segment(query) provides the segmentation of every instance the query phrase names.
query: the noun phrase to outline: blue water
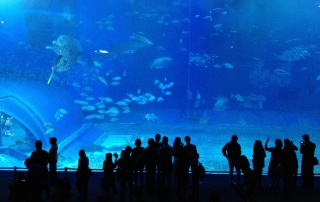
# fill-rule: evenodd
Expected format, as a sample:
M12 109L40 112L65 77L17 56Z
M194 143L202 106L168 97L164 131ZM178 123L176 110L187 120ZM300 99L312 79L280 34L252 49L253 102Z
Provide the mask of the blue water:
M186 1L182 0L168 1L123 0L117 1L108 0L86 1L25 1L16 0L8 2L0 2L0 79L21 80L31 80L46 85L58 54L47 48L62 35L70 36L79 42L81 49L77 52L80 62L74 62L67 71L55 72L52 80L49 85L67 92L68 96L55 97L54 99L65 99L75 105L74 109L81 113L85 122L96 124L108 132L107 135L123 134L122 129L123 124L131 125L132 134L131 141L140 136L148 136L143 132L148 130L151 137L159 131L173 138L177 135L189 134L198 146L200 153L210 170L226 170L225 165L214 159L221 158L220 147L234 133L238 133L244 140L246 155L251 156L251 147L255 139L265 140L267 136L275 138L289 138L299 142L302 134L309 132L314 142L320 144L320 139L317 134L319 127L320 75L319 64L319 41L320 31L317 25L320 18L319 2L298 0L244 1ZM203 149L208 147L202 142L202 138L211 143L219 142L210 154ZM223 138L214 134L217 129L223 133ZM153 115L155 120L147 120L146 115ZM102 137L95 144L102 143L107 137ZM64 127L68 124L62 121L57 123ZM75 161L78 156L66 157ZM257 136L253 133L245 131L257 130ZM49 135L59 137L58 132ZM93 106L94 110L82 109ZM101 153L109 151L105 149Z

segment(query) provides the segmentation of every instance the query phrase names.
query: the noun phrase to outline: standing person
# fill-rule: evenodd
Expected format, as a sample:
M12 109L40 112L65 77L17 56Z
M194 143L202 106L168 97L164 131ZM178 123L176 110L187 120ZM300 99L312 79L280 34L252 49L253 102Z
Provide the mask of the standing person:
M27 197L26 201L29 202L39 202L43 201L42 196L44 189L47 185L46 179L45 178L45 174L42 169L41 165L39 163L35 163L29 158L27 158L24 162L24 163L28 170L27 171L25 180L26 186Z
M281 140L280 139L276 139L275 142L275 147L268 147L269 137L268 137L266 142L265 145L265 150L271 152L271 155L268 170L268 176L271 178L272 182L272 187L279 187L280 180L281 176L281 171L279 166L281 161L282 151L283 144Z
M49 141L51 145L51 148L49 150L49 159L50 157L49 164L49 170L50 180L50 184L53 185L56 183L57 179L57 167L58 155L58 151L57 138L53 137L51 137Z
M282 154L281 165L282 172L283 174L284 194L291 194L291 192L294 186L297 168L298 168L298 162L295 151L299 149L293 144L293 142L288 139L284 139L284 146Z
M102 182L102 186L107 193L108 193L110 188L113 188L114 193L116 193L115 181L115 177L114 170L116 168L117 164L118 154L116 153L114 153L115 161L113 164L112 157L112 153L106 153L106 158L104 162L103 161L103 166L104 176Z
M262 175L263 169L265 165L264 158L265 160L266 154L264 148L261 141L260 140L256 140L254 144L253 151L253 160L252 158L254 172L256 173L257 179L257 185L260 191L261 191L262 187Z
M144 179L143 171L145 163L144 149L145 148L141 146L142 144L141 139L137 138L135 141L135 146L132 150L132 158L134 165L134 181L135 185L138 185L138 173L140 177L140 184L143 185Z
M10 121L14 118L12 117L7 117L7 118L4 124L6 128L5 135L8 136L13 136L15 135L11 133L11 131L12 121Z
M80 150L79 153L78 167L76 173L76 188L80 195L79 198L82 201L87 201L88 197L88 184L89 178L90 176L88 172L89 166L89 160L84 150Z
M160 148L163 144L163 142L161 142L161 136L160 134L156 134L155 137L155 146L158 154ZM158 161L157 163L157 171L156 171L157 173L156 174L157 184L160 184L161 182L161 177L162 179L161 175L162 171L161 170L161 165L160 167Z
M118 167L120 171L119 176L120 174L120 195L121 201L125 201L126 197L126 185L127 183L129 189L129 193L128 196L130 201L132 199L133 183L133 166L134 168L133 161L131 156L132 148L129 146L128 146L123 150L121 151L121 155L118 161Z
M154 189L155 185L156 173L156 167L158 159L158 151L155 145L155 142L153 138L149 138L151 139L148 139L148 145L145 150L146 166L146 185L148 189Z
M238 136L236 135L232 135L231 140L230 142L226 143L222 150L223 155L228 159L228 161L230 172L229 171L230 177L230 183L233 184L234 184L233 177L233 171L235 167L237 174L237 184L240 184L240 169L238 165L238 162L240 158L241 154L241 147L239 143L237 142L238 138Z
M169 141L168 137L164 136L162 139L163 144L159 149L158 157L159 156L158 164L161 169L162 173L161 174L161 182L164 187L166 185L169 186L171 185L171 178L173 165L172 162L172 156L174 155L174 151L172 146L169 145L168 141Z
M49 199L51 193L49 183L49 179L48 166L47 166L50 160L49 154L47 151L43 150L42 149L42 142L41 140L37 140L35 143L35 147L36 149L35 151L31 153L30 160L35 164L39 164L42 170L44 178L44 187L46 194L46 198Z
M313 187L314 175L314 167L313 169L314 164L313 163L316 144L310 141L310 138L308 134L304 134L302 137L303 140L300 145L300 152L302 155L301 171L302 179L302 186L306 189L311 188Z
M186 145L185 144L184 149L187 154L188 161L189 165L190 168L191 166L191 173L193 173L193 167L194 169L196 165L197 166L196 160L197 156L197 149L195 145L193 144L191 144L191 140L190 136L185 136L184 141L185 139Z
M174 161L173 166L174 170L174 174L177 186L177 196L179 197L179 201L181 199L186 199L186 187L187 183L188 173L189 164L187 154L185 150L182 148L184 147L181 141L181 137L176 137L173 144L174 156Z

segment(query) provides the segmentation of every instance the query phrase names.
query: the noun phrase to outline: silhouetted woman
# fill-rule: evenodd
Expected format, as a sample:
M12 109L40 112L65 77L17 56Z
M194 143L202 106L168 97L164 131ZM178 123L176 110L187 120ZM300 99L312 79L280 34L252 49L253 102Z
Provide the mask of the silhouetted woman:
M271 178L272 182L272 187L279 186L279 184L281 176L280 164L281 160L283 143L282 142L280 139L276 139L275 142L275 147L270 147L270 148L267 146L269 141L269 136L265 144L265 150L271 152L271 156L268 169L268 176Z
M284 194L290 194L296 182L296 175L298 167L298 162L295 150L299 150L298 149L293 143L293 142L288 139L284 139L284 148L282 154L281 167L283 175L284 190Z
M262 175L263 169L265 165L264 158L265 160L266 154L261 141L260 140L256 140L254 144L253 151L253 161L252 159L253 164L253 168L255 173L256 173L257 179L257 185L260 190L261 190L262 186Z
M108 192L110 188L113 188L114 193L116 193L115 181L115 177L114 170L115 169L117 165L117 161L118 155L117 153L114 153L115 159L116 157L115 163L113 163L112 158L112 153L107 153L106 156L106 158L103 164L104 177L102 181L102 187Z
M79 199L82 201L86 201L88 198L88 183L89 177L90 177L88 172L89 166L89 160L84 150L80 150L79 153L78 167L76 173L76 188L80 195Z
M140 177L140 184L143 184L144 180L143 170L144 168L145 162L144 147L141 146L142 142L141 143L141 139L137 138L135 141L135 146L132 150L132 159L134 163L134 181L135 185L138 185L138 173Z

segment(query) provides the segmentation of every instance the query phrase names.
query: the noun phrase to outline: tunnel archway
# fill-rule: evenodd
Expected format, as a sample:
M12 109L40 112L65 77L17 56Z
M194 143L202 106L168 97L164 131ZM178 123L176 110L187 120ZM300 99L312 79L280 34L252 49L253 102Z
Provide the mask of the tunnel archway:
M78 147L73 148L77 143L76 139L80 136L90 137L93 140L87 140L88 144L95 140L94 138L97 137L103 133L103 131L98 130L93 124L85 122L82 116L81 111L78 106L74 103L73 98L65 89L57 86L40 83L35 81L20 79L14 79L2 78L0 81L0 111L7 117L12 117L17 122L19 122L23 129L29 131L34 138L34 140L42 140L44 149L50 148L49 139L51 137L57 137L59 144L59 151L60 153L64 152L64 155L74 155ZM2 143L1 148L3 154L5 148L5 153L16 157L21 156L8 145L3 145ZM29 143L33 148L33 143ZM23 155L20 159L21 161L24 157ZM1 136L3 139L3 130ZM7 152L9 148L11 152Z

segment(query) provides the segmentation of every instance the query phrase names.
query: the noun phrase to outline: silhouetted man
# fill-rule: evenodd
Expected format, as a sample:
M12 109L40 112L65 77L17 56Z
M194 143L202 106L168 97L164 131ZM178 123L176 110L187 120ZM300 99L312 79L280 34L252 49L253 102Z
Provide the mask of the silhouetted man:
M241 183L240 182L240 169L238 165L238 162L241 155L241 147L239 143L237 142L238 138L237 135L232 135L231 141L225 144L226 145L222 148L222 152L224 156L228 159L228 161L230 172L230 183L232 184L234 183L233 178L233 169L236 168L237 176L237 184Z
M50 181L51 185L55 184L55 183L57 180L57 169L58 153L57 154L58 150L57 139L55 137L51 137L50 140L51 147L49 151L50 162L49 163L49 167Z
M313 163L315 150L316 146L315 143L311 142L309 136L310 135L304 134L302 137L303 140L300 145L300 152L302 155L301 171L302 179L302 183L304 188L309 188L313 186L314 174L314 167Z
M42 149L42 142L41 140L37 140L35 143L35 147L36 149L35 151L31 153L30 159L33 163L38 164L41 166L42 171L44 175L46 195L47 198L50 198L50 190L49 181L48 168L47 166L49 162L50 158L49 159L49 154L47 151L43 150Z

